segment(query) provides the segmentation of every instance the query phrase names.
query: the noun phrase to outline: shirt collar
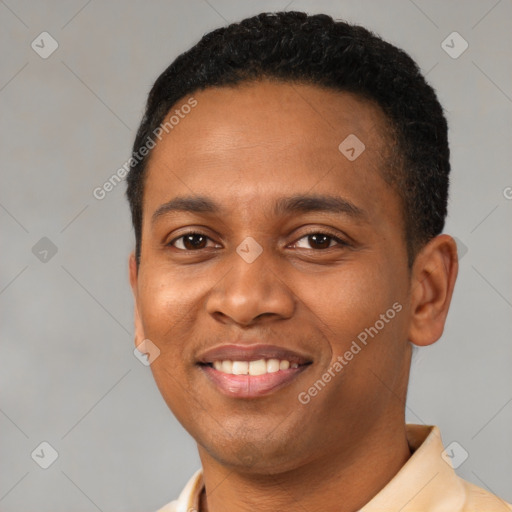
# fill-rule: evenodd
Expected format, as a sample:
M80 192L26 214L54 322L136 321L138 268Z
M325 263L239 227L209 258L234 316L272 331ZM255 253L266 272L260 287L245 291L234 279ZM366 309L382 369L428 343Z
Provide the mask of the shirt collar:
M458 477L450 464L443 459L442 454L444 450L440 432L437 426L430 426L407 424L406 429L408 441L412 454L406 463L383 489L362 508L359 512L381 512L385 511L414 512L422 511L437 512L455 511L463 507L465 500L465 492L462 480Z

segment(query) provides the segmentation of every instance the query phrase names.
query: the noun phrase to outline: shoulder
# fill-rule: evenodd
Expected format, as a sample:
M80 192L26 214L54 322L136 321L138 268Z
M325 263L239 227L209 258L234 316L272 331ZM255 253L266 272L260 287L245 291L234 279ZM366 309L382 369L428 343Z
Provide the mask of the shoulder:
M157 512L177 512L177 504L178 504L177 500L174 500L172 501L156 511Z
M461 479L466 495L466 500L464 505L463 512L503 512L512 511L512 505L484 489L465 480Z

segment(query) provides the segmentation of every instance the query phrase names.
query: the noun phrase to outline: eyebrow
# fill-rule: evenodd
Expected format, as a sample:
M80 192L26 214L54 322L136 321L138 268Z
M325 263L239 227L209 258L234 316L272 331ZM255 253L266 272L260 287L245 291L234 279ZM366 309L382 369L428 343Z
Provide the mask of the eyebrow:
M298 213L322 212L347 215L356 219L367 220L368 216L364 210L358 207L350 201L338 196L313 194L315 195L300 194L282 198L279 198L274 205L273 211L275 216L282 216L287 214ZM161 217L170 213L181 212L204 214L221 214L224 210L223 206L217 203L213 200L204 196L178 196L163 204L152 214L152 223L154 223Z

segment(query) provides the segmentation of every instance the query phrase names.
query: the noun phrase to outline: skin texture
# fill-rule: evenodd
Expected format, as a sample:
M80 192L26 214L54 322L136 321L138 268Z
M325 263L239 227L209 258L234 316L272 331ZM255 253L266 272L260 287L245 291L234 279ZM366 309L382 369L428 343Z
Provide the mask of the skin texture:
M150 368L168 406L197 443L207 491L200 508L211 512L291 510L351 511L362 507L394 476L411 455L406 438L404 413L412 344L429 345L441 337L457 273L456 244L447 234L432 239L418 254L412 269L408 268L401 205L398 195L381 177L387 148L385 119L377 107L353 95L312 86L265 81L228 88L210 88L193 95L199 104L154 148L148 166L144 197L141 260L138 272L133 253L130 257L130 280L135 299L135 345L149 338L161 352ZM314 362L287 386L266 396L254 399L233 398L219 393L196 363L201 351L235 341L249 344L256 340L304 353ZM297 212L276 216L273 211L275 200L297 194L320 194L341 196L365 212L362 217L330 212ZM308 404L301 404L296 397L315 383L348 350L356 337L396 303L403 307ZM150 221L159 206L181 195L206 196L222 205L221 213L173 212ZM351 133L364 142L366 149L355 161L349 161L337 147ZM264 250L254 262L248 264L235 250L250 235ZM187 228L206 236L199 250L183 245ZM341 238L343 246L330 239L323 245L307 236L316 232Z

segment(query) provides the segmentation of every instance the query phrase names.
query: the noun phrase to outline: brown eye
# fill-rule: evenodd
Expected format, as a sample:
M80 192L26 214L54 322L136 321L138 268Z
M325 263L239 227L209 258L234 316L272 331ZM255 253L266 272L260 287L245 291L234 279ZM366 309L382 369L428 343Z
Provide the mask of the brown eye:
M327 235L321 234L314 234L308 236L308 241L313 247L314 248L324 249L329 247L332 240L332 238Z
M336 245L343 246L347 245L344 241L334 236L328 234L326 233L318 232L305 235L297 241L295 245L300 248L321 250L330 248ZM299 245L301 240L305 240L309 247ZM334 245L330 244L335 241Z
M173 240L169 245L173 246L180 250L186 250L190 251L202 249L206 247L207 242L209 239L207 236L200 233L188 233ZM181 247L178 246L181 245Z

